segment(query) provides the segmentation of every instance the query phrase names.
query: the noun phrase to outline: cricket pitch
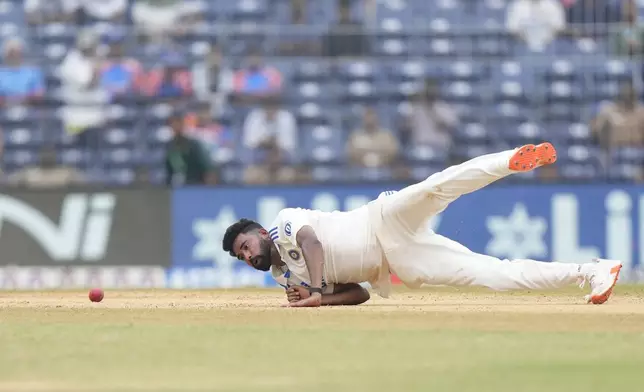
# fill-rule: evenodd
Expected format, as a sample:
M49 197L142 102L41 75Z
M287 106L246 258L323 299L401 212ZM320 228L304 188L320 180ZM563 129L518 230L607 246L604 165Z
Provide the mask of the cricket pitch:
M618 286L610 302L596 307L582 303L587 290L571 289L556 293L528 292L493 293L489 291L442 288L395 292L390 300L373 295L367 304L355 307L308 309L284 309L285 297L282 290L140 291L108 291L102 303L90 303L85 292L0 292L0 392L109 391L340 391L477 391L510 392L635 391L644 389L644 286Z

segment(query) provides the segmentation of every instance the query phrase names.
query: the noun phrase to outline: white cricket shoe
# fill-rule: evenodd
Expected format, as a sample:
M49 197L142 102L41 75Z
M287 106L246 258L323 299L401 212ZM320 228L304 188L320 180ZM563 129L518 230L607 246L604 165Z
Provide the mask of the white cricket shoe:
M591 288L591 294L585 296L586 303L598 304L602 304L607 301L612 293L614 287L618 280L620 271L622 267L621 261L616 260L596 259L594 264L585 264L585 275L580 287L583 288L587 280L590 284Z

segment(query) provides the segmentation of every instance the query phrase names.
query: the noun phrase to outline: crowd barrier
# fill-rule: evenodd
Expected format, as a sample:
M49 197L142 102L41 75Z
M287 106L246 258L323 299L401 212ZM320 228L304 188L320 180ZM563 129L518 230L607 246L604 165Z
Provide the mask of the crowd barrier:
M229 188L188 188L172 191L155 189L107 190L83 189L50 192L6 191L0 195L0 289L32 290L39 289L69 289L96 286L107 288L193 288L276 287L269 274L253 270L221 250L221 240L227 226L243 216L268 225L280 209L287 207L304 207L330 211L356 208L377 197L381 191L403 188L404 184L380 184L376 185ZM429 222L428 228L462 243L474 251L508 259L525 258L571 262L601 257L622 259L624 263L622 282L644 282L644 216L644 188L639 186L585 185L497 185L462 197Z

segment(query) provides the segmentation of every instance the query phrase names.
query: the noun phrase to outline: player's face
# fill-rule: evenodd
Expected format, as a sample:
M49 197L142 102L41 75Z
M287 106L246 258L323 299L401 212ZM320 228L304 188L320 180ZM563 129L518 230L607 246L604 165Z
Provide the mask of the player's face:
M239 234L236 239L233 248L235 253L239 259L245 261L249 266L262 271L269 271L271 264L271 253L272 243L266 231L262 229L262 230L246 233Z

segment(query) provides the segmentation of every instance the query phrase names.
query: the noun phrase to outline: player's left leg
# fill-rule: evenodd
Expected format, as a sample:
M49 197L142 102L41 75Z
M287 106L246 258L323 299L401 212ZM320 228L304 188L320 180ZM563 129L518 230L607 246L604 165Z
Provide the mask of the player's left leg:
M379 224L383 227L377 228L378 235L384 250L392 248L420 230L425 231L427 220L443 211L448 205L462 195L471 193L513 173L532 170L536 168L556 161L556 151L550 143L544 143L537 146L528 145L512 150L481 156L448 168L431 176L423 181L405 188L396 193L385 197L370 206L377 209L374 213L380 220Z
M438 234L418 235L407 244L387 253L386 256L391 270L409 287L418 287L422 285L481 286L500 291L526 289L540 290L561 288L576 283L589 281L592 293L586 297L587 302L602 303L608 299L617 280L622 265L619 261L603 260L593 263L578 264L529 260L503 260L471 251L462 245Z

